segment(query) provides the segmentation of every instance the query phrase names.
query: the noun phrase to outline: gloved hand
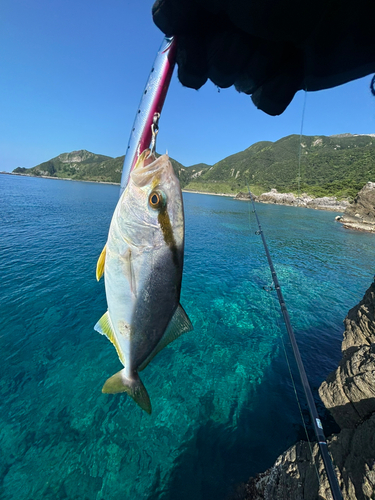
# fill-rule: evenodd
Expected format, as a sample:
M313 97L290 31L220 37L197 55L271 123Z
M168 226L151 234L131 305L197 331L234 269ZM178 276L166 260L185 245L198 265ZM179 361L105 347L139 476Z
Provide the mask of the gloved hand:
M152 8L154 22L166 35L178 37L177 50L178 78L184 86L198 89L209 79L219 87L224 88L234 85L237 90L251 95L255 105L270 115L282 114L299 89L318 90L335 86L366 75L375 71L375 2L368 0L351 1L347 0L156 0Z

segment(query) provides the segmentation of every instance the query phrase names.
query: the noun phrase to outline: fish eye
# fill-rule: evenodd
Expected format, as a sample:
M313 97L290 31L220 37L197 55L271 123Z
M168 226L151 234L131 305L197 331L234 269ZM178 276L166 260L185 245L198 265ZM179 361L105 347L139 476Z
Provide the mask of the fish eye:
M151 207L155 209L160 208L163 204L163 199L161 194L156 191L153 191L149 196L149 203Z

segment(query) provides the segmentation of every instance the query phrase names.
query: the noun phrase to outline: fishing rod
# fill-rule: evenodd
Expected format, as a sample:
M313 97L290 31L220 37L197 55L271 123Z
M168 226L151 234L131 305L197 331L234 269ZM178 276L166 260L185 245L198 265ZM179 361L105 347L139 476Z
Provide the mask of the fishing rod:
M130 173L134 167L138 158L143 151L150 146L152 140L152 148L155 149L156 136L158 132L158 123L175 65L176 45L176 39L172 37L165 37L162 42L154 62L139 105L136 114L129 140L127 148L122 172L120 192L120 197L127 185Z
M254 200L249 188L248 190L259 229L256 233L261 236L271 273L283 317L292 347L294 356L296 361L300 377L306 398L314 430L320 449L332 494L334 500L343 500L342 494L337 479L329 452L327 443L322 424L318 414L317 410L299 350L291 323L288 311L284 300L279 282L273 264L264 235L255 206Z

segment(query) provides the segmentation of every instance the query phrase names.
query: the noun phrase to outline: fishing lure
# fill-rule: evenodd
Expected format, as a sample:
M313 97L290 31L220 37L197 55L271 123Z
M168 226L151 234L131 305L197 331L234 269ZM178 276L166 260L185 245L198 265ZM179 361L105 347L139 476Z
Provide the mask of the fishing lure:
M155 141L158 128L158 122L169 86L174 68L176 51L176 41L173 37L169 38L165 37L159 49L153 65L137 111L126 152L121 179L120 197L128 183L130 173L134 167L141 153L150 146L152 137Z

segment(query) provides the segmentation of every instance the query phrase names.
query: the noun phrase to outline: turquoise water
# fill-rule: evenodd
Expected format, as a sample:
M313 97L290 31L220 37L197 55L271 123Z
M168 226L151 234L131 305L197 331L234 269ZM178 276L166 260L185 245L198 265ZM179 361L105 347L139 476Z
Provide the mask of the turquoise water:
M227 198L185 193L186 245L182 303L196 328L160 353L141 375L153 403L153 413L150 418L125 395L103 395L100 390L106 378L122 368L112 345L92 328L107 308L103 282L95 282L96 261L102 249L119 192L117 186L0 175L0 308L1 312L0 355L0 499L57 499L224 500L235 484L270 466L280 452L304 434L279 335L285 335L274 294L263 289L271 280L262 244L248 203ZM307 372L314 392L339 359L344 316L362 297L373 277L375 235L348 231L334 221L335 213L266 205L256 205L284 293ZM322 415L329 430L331 422L324 411Z

